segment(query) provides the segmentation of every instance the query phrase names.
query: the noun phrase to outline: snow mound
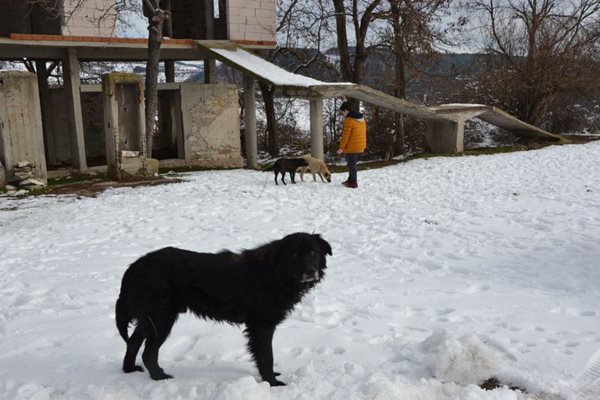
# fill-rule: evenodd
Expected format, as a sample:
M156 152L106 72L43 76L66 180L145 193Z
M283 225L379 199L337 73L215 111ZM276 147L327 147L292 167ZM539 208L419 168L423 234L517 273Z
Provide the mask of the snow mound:
M452 338L446 331L442 330L434 333L423 342L420 347L425 355L425 363L435 378L446 382L451 381L462 385L477 384L493 376L499 372L499 358L492 348L486 345L481 339L474 335L464 335L458 338Z

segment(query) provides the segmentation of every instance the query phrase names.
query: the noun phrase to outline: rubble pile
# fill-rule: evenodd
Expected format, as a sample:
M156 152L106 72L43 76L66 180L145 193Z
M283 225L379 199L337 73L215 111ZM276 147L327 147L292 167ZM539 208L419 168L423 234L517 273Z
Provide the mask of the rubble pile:
M13 177L6 186L8 194L15 191L30 191L38 189L42 189L47 186L45 182L35 177L34 171L35 165L28 161L19 161L14 167Z

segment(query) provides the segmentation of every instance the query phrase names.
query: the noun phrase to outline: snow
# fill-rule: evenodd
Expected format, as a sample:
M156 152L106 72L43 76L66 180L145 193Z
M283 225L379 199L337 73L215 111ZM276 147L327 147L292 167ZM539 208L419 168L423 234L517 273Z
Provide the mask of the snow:
M308 77L299 74L295 74L267 61L262 58L240 48L231 49L211 47L210 50L231 61L245 69L261 76L268 81L277 86L294 86L301 87L324 86L344 86L349 87L356 86L352 83L342 82L324 82Z
M482 156L419 159L385 168L359 172L359 189L349 190L340 185L346 174L333 174L333 184L314 183L311 177L295 185L274 185L272 173L245 170L209 171L185 174L186 182L152 187L109 189L94 199L71 196L44 196L21 199L0 197L0 398L11 399L342 399L497 400L598 398L598 392L578 397L579 378L588 360L600 347L600 246L600 177L598 173L600 141L588 144L556 146L534 151ZM125 347L115 328L113 310L123 272L138 256L167 245L200 251L239 250L253 247L295 231L319 232L334 247L326 277L275 332L274 345L275 366L288 386L273 388L261 381L247 353L241 328L182 316L161 351L161 364L174 380L153 382L146 373L123 374L120 369ZM527 390L526 394L503 387L486 392L477 385L490 377Z

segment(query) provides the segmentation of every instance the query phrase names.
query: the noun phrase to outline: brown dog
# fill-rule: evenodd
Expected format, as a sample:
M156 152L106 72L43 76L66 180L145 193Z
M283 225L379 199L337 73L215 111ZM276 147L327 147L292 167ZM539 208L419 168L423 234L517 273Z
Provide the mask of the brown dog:
M300 176L302 181L304 181L303 177L305 173L309 168L313 176L314 181L316 181L316 175L319 175L323 183L327 182L331 182L331 174L323 160L321 160L313 157L309 155L305 155L301 157L306 161L308 165L300 167Z

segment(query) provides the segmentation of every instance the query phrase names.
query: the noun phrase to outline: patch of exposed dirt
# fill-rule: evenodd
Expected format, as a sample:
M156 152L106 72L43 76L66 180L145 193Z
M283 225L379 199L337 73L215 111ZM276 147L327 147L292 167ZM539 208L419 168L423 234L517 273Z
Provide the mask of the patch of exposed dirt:
M55 195L70 194L83 197L95 197L100 193L110 188L127 187L155 186L183 182L183 180L175 178L166 179L158 177L159 178L151 178L140 180L130 180L116 181L96 180L73 183L59 184L54 184L48 187L44 194L51 194Z

